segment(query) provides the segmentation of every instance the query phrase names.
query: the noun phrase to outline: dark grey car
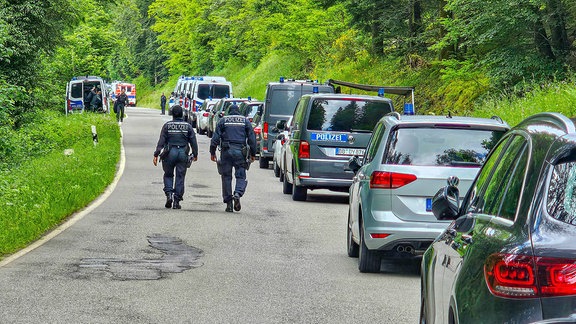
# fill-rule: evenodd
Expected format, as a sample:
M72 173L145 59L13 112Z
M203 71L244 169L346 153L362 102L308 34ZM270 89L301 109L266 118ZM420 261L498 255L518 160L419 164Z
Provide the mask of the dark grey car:
M261 119L262 127L262 140L260 143L260 154L259 164L260 168L269 168L269 163L273 157L273 145L277 135L282 131L275 127L278 120L288 120L293 114L297 103L301 96L307 94L311 94L315 92L322 93L334 93L333 86L326 84L321 84L315 81L309 80L294 80L281 78L279 82L272 82L268 83L266 90L264 106L264 112Z
M452 185L442 188L433 199L432 208L437 219L454 220L426 251L422 261L422 286L421 323L530 323L543 320L555 323L573 322L576 309L576 193L576 128L573 120L557 113L541 113L526 119L507 133L493 149L461 204L457 203L458 189Z
M307 199L307 190L314 189L327 189L335 191L348 192L355 172L347 169L349 157L363 155L375 125L383 116L393 111L392 99L375 96L334 94L315 94L301 96L292 119L289 137L285 154L284 169L284 181L283 192L287 194L291 193L294 200L302 201Z

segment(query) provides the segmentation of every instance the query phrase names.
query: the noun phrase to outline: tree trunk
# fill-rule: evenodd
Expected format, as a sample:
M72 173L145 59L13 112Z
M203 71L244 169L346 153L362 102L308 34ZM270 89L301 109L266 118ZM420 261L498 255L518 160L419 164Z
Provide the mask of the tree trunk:
M564 6L561 0L548 0L548 9L550 17L549 21L550 21L549 25L550 29L552 46L554 52L563 57L567 55L570 48L570 44L568 39L568 35L566 29L566 18L567 14Z
M539 16L535 24L534 29L534 41L537 48L541 56L553 60L555 59L555 57L550 44L547 33L543 24L541 16Z

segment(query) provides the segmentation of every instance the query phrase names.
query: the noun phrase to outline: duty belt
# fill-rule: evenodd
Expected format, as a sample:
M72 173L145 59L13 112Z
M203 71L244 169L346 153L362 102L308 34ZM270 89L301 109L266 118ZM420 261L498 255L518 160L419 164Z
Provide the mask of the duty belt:
M184 148L186 147L186 145L170 145L170 147L179 148L177 149Z

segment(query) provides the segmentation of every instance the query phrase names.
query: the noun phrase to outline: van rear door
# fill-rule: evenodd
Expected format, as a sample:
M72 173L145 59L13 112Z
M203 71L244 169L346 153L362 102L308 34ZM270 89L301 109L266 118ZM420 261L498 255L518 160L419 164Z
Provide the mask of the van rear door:
M67 113L72 113L75 111L82 111L85 109L83 100L84 96L83 81L81 80L71 80L68 85L66 94L67 106Z
M315 98L310 104L306 129L306 134L301 138L308 141L311 161L308 166L308 170L300 169L301 172L308 172L312 178L352 179L353 173L344 171L350 157L355 155L363 156L375 125L383 116L392 111L392 106L390 102L385 100L372 100L350 96L352 97L326 98ZM305 169L305 163L301 164Z

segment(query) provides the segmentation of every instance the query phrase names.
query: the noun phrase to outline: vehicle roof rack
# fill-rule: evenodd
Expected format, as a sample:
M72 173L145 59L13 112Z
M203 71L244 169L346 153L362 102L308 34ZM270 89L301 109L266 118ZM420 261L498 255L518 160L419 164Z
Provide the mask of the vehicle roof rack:
M505 123L502 118L496 115L495 115L490 118L498 121L503 124Z
M385 115L388 116L394 117L398 120L402 119L401 118L401 117L400 113L396 112L391 112Z

